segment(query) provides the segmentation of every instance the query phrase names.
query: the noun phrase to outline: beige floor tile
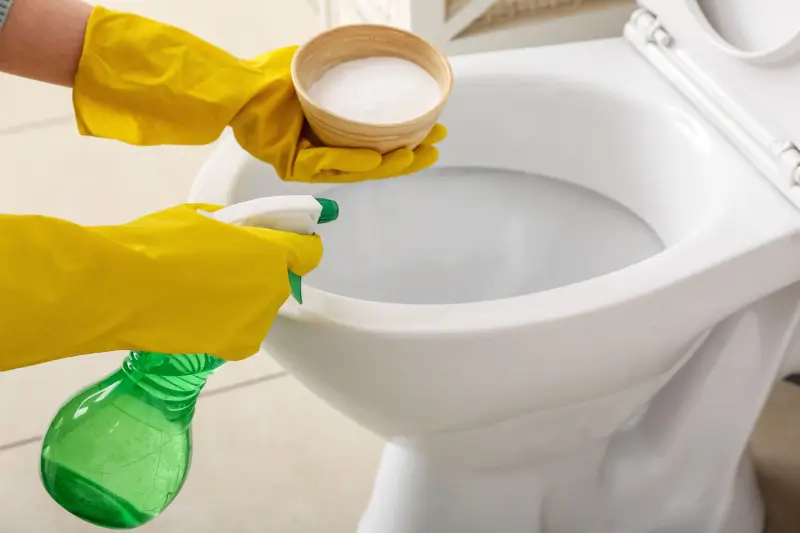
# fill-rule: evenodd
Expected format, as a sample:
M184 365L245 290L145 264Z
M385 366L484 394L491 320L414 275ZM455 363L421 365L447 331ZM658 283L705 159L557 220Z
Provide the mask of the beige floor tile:
M28 439L43 434L57 409L73 394L117 369L126 354L122 351L108 354L98 354L54 362L38 366L0 373L0 405L6 406L0 420L0 446ZM244 361L226 364L208 382L205 392L217 391L245 383L262 380L268 376L282 373L282 368L271 358L263 352Z
M56 119L66 120L72 116L72 109L71 92L66 88L48 85L6 74L0 73L0 101L3 105L0 109L0 134L34 123Z
M367 500L382 442L321 403L291 378L281 378L270 382L204 398L199 404L195 427L195 458L188 484L171 508L155 521L140 530L144 533L172 533L176 531L250 533L277 531L284 533L351 533ZM760 469L771 522L767 533L797 533L798 465L797 441L800 436L800 391L782 384L775 391L754 434L752 448ZM54 505L41 488L37 474L38 442L0 453L0 498L15 505L5 505L0 520L0 532L55 531L62 533L89 533L97 530L69 516Z
M353 533L360 514L367 501L381 446L380 441L327 407L290 378L284 378L270 383L203 399L198 407L195 429L195 454L192 472L185 488L171 507L155 521L139 530L143 533L172 533L179 532L210 533L228 532L233 533ZM92 533L98 530L75 519L55 506L41 487L37 474L38 444L0 453L0 498L15 505L5 505L0 516L0 531L4 533L35 531L66 533Z
M107 0L101 4L111 8L133 12L181 27L239 56L250 57L278 47L301 43L320 29L319 22L310 6L302 0L226 0L221 5L218 1L202 0ZM0 74L0 101L4 102L0 119L0 131L39 121L72 116L71 92L67 89L54 87L7 75Z
M153 211L185 201L193 179L211 147L133 147L118 142L80 137L72 122L2 136L0 165L0 213L39 213L64 218L86 224L106 224L123 222Z

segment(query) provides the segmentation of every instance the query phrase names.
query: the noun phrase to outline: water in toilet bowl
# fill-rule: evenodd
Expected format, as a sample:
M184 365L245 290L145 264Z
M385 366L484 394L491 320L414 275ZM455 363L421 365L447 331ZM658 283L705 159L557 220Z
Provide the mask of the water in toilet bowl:
M564 286L621 269L655 255L665 247L657 235L643 220L621 204L577 185L530 174L495 169L447 168L431 170L403 178L338 186L326 191L326 196L339 202L342 214L334 227L320 228L327 251L322 265L306 279L308 284L327 292L364 300L413 304L454 304L508 298Z

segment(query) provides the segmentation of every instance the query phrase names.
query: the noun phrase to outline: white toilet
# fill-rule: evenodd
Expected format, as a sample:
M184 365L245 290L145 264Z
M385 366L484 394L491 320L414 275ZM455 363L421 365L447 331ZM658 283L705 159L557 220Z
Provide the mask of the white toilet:
M327 250L322 266L305 280L305 304L286 303L264 346L294 376L333 407L388 440L385 453L359 533L761 533L763 510L745 444L774 381L800 368L800 152L791 142L800 142L800 6L796 0L643 0L621 39L454 58L456 86L443 121L450 129L438 167L411 177L342 186L283 184L268 166L249 157L227 136L199 174L191 200L226 204L262 196L308 192L340 201L340 220L320 228Z

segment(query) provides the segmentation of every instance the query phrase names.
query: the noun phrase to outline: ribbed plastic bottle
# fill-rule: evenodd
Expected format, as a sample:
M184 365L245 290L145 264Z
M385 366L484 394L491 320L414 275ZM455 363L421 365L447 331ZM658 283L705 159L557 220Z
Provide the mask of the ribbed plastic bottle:
M118 371L74 395L56 414L43 440L40 466L43 483L47 491L61 507L83 520L102 527L114 529L131 529L147 523L165 510L178 494L187 477L192 455L191 425L198 397L207 380L225 361L206 354L173 355L147 352L131 352ZM329 200L303 196L265 198L235 205L208 215L228 223L269 228L312 234L314 225L336 220L339 206ZM300 278L289 272L293 297L302 303Z
M93 524L114 529L134 528L151 520L169 505L181 489L188 473L192 453L191 422L194 415L197 398L207 379L224 362L218 358L199 354L171 355L132 351L118 371L78 393L59 410L44 438L41 459L41 474L47 492L67 511Z

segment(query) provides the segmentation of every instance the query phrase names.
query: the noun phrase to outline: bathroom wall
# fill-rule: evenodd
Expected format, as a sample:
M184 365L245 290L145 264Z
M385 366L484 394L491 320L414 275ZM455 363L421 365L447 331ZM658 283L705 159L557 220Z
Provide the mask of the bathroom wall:
M413 30L434 42L450 54L457 54L520 47L544 45L621 35L623 25L635 8L635 0L329 0L333 15L333 24L367 21L395 25ZM325 5L326 0L308 0L317 6Z

